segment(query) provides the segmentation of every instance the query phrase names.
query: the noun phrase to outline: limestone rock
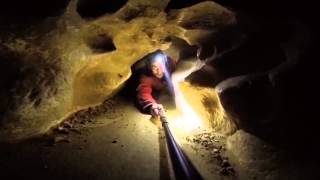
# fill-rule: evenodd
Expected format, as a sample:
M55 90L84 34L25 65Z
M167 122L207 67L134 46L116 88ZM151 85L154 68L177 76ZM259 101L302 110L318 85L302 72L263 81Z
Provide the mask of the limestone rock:
M274 147L262 140L242 130L238 130L236 133L229 137L228 137L226 145L227 150L231 152L232 154L237 160L243 170L243 172L248 174L240 174L240 177L244 176L249 174L254 175L259 179L274 179L279 178L277 174L273 171L274 166L276 165L279 154Z
M0 106L1 119L0 124L0 141L17 140L34 136L45 132L62 121L66 117L75 111L100 104L118 92L131 75L131 66L146 55L158 49L167 50L171 45L170 39L177 37L186 41L191 45L199 43L209 34L214 31L220 30L234 22L235 18L232 12L213 2L206 2L187 8L175 11L175 13L165 12L168 1L152 0L148 1L130 0L126 2L122 1L112 9L108 9L97 17L94 13L86 17L86 13L82 14L85 1L71 0L62 13L46 16L41 19L33 20L31 16L30 23L21 25L18 21L12 21L12 26L7 26L5 21L1 19L0 24L7 28L0 31L0 53L3 77L7 76L11 79L1 78L1 94L2 100ZM204 23L192 25L202 18ZM211 18L205 20L206 15Z
M271 84L266 74L260 74L262 75L243 76L231 78L222 82L216 86L222 104L225 110L231 115L233 120L235 121L239 128L242 128L248 130L256 130L256 128L265 128L268 122L272 116L275 110L274 110L273 89Z
M268 53L279 59L268 65L264 59L256 59L257 63L261 64L262 69L258 66L248 63L243 63L247 67L251 66L260 69L255 72L245 70L241 73L230 74L223 70L229 68L230 72L234 68L240 71L243 67L239 66L235 63L227 65L223 68L219 66L229 59L221 59L220 62L215 63L215 71L224 72L232 77L224 80L216 86L221 100L222 105L228 114L232 116L238 127L264 138L272 139L273 142L282 143L286 140L286 144L294 143L292 140L288 141L289 137L296 136L295 133L301 130L301 119L306 119L308 124L312 126L307 130L303 130L303 135L305 139L309 139L313 137L311 132L315 130L314 125L317 123L310 116L315 113L314 109L308 107L314 93L311 93L313 88L307 88L310 84L305 80L313 78L309 71L311 64L309 60L313 50L307 48L311 43L309 34L305 27L298 23L292 22L293 34L279 47ZM235 74L246 74L240 76L234 77ZM277 39L272 43L276 44ZM235 58L231 53L231 57ZM265 47L261 46L262 50ZM268 43L272 42L270 39Z
M205 126L211 128L214 132L218 132L224 134L230 134L236 131L236 127L233 121L228 116L225 112L222 106L221 106L219 97L215 89L191 85L190 83L181 83L180 86L180 90L187 103L191 105L193 109L197 114L202 119Z

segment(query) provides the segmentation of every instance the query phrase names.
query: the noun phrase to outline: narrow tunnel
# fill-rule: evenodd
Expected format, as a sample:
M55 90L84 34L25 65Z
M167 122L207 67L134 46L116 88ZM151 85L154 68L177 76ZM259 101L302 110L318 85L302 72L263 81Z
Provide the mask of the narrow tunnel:
M317 95L315 86L316 74L314 62L318 57L316 49L318 35L315 5L311 2L267 1L255 2L248 0L241 2L192 0L188 1L164 0L134 0L108 1L101 0L41 1L33 0L26 2L9 1L0 7L0 96L2 100L0 104L0 169L0 179L131 179L179 179L178 159L171 153L166 124L169 128L182 153L196 170L201 179L320 179L318 162L320 157L318 152L316 106L312 104ZM151 104L136 104L141 92L155 99ZM163 105L165 116L153 117L153 105ZM157 96L153 77L165 88ZM161 64L155 67L156 57L161 57ZM139 105L149 108L142 112ZM172 72L169 61L175 63Z

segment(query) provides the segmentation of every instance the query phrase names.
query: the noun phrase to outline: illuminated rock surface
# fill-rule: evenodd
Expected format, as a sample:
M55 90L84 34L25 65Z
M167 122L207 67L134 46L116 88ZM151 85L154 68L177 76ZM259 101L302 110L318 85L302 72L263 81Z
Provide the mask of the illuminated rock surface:
M1 104L0 139L2 141L27 138L45 132L51 127L59 123L70 113L86 107L97 105L118 92L131 74L130 67L145 55L158 49L166 50L170 47L170 37L178 37L187 41L191 45L198 43L208 34L221 28L235 23L235 18L232 13L214 2L204 2L200 4L173 12L169 15L164 12L168 1L139 1L131 0L119 9L107 9L105 14L95 18L90 17L83 18L79 15L89 16L88 12L83 12L85 1L71 1L59 15L53 16L48 15L34 24L29 24L22 28L20 24L14 24L14 20L7 28L12 30L3 31L0 37L1 45L0 51L5 75L11 80L4 80L1 93L4 98ZM7 22L1 21L2 25Z

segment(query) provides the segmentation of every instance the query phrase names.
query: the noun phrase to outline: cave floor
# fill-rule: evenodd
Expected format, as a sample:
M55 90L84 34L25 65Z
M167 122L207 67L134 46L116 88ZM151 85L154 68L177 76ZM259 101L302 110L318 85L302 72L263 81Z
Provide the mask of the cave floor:
M54 143L52 143L52 137L46 136L17 144L2 145L0 152L2 154L0 164L1 170L0 179L12 179L16 178L23 179L88 179L92 180L97 179L173 179L172 171L167 157L165 141L159 123L150 120L150 116L142 114L135 109L131 102L125 101L120 101L112 107L113 111L95 117L94 122L85 124L82 128L53 135ZM226 173L222 173L221 163L222 159L220 155L215 158L210 158L211 155L209 151L194 143L195 139L190 141L190 137L185 134L179 133L176 137L184 150L204 179L236 179L235 174Z
M0 179L88 179L92 180L109 179L175 179L168 159L165 138L159 121L151 120L149 115L141 114L129 101L117 96L107 107L108 111L89 118L89 121L81 121L77 124L71 124L70 129L61 129L40 137L13 144L0 144ZM226 137L203 128L187 133L176 127L175 123L169 122L171 129L182 148L204 179L217 179L221 180L240 179L291 179L319 179L318 161L313 160L313 156L299 152L289 156L281 150L272 148L267 144L253 136L240 130L232 136ZM299 160L302 155L307 157L300 160ZM85 112L81 115L87 116Z

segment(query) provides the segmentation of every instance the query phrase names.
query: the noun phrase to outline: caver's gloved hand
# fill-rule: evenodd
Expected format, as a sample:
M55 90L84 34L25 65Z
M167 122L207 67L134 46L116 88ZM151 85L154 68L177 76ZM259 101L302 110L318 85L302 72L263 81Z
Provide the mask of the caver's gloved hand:
M150 112L153 117L159 117L160 115L160 111L163 110L163 106L161 104L153 103L151 107Z

